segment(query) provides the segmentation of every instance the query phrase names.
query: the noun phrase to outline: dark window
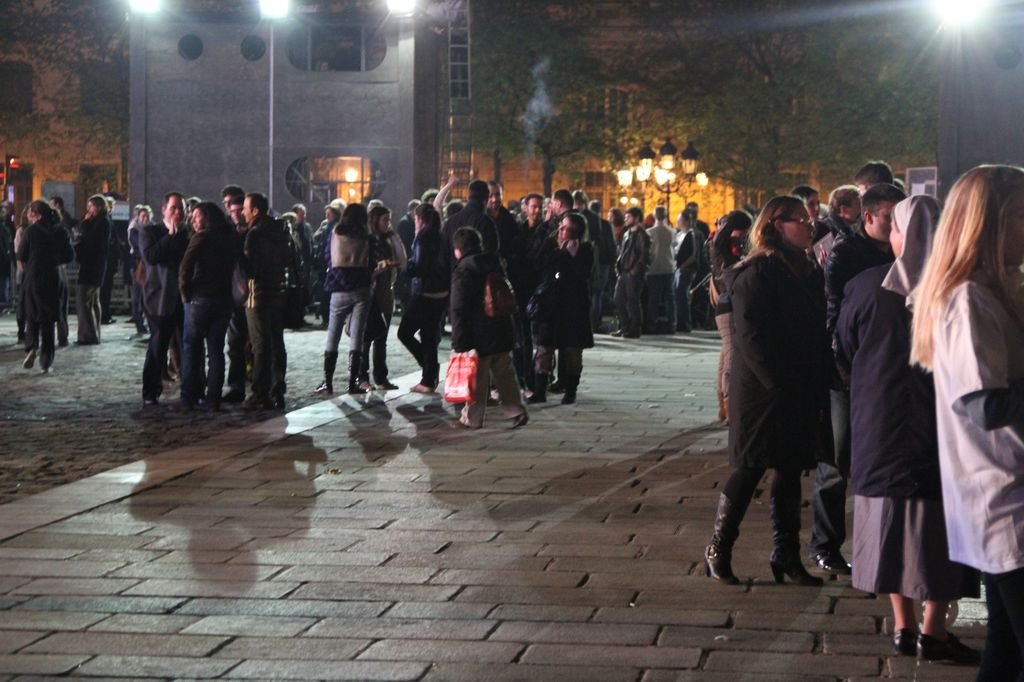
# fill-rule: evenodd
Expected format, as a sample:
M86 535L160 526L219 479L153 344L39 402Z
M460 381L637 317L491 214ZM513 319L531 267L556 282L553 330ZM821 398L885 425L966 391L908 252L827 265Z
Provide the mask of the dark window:
M201 39L197 36L193 34L189 34L184 36L179 40L178 47L179 54L185 59L191 61L198 59L201 55L203 51L203 44Z
M21 115L31 113L33 107L32 98L33 91L32 84L33 75L31 65L26 63L6 62L0 62L0 91L3 95L4 106L0 108L0 115L7 114Z
M585 171L585 179L584 186L588 188L603 188L605 185L607 174L602 171Z
M112 118L116 116L119 120L125 117L119 113L121 109L127 110L127 84L116 65L102 62L86 62L78 67L80 98L82 113L89 116L100 118Z
M250 61L257 61L263 57L266 52L266 43L260 36L250 35L244 38L241 43L240 50L243 57Z
M351 25L342 26L317 25L296 28L289 36L287 49L289 60L297 69L311 71L336 71L351 72L370 71L378 67L384 60L388 48L382 35L363 26Z

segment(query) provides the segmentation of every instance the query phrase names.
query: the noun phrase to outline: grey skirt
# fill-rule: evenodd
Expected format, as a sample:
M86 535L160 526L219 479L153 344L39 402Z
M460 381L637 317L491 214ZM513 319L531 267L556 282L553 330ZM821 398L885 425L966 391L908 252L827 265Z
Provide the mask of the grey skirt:
M949 560L942 501L921 499L856 496L855 498L852 564L853 568L852 583L856 589L878 594L897 594L918 600L949 601L979 595L979 574L975 570Z

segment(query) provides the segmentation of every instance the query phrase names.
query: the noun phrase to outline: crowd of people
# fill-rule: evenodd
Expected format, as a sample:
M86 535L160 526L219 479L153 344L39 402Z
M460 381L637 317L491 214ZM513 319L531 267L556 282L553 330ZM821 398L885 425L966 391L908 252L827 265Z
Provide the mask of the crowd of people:
M847 184L834 189L823 212L818 190L803 184L756 211L734 210L708 226L691 203L673 222L663 205L647 216L638 208L602 212L581 190L528 195L506 207L500 183L472 181L465 200L450 197L457 179L410 202L397 225L381 202L327 204L323 224L313 230L300 203L275 216L265 195L225 186L219 204L167 193L155 223L149 206L138 206L127 234L133 260L132 308L138 331L150 334L141 385L144 407L157 406L171 369L181 373L177 409L220 408L222 402L240 402L249 409L280 409L285 405L287 361L282 332L312 310L327 330L319 394L332 395L342 337L348 334L347 394L395 389L387 374L388 332L398 303L402 312L396 336L422 369L413 393L434 394L442 378L438 347L448 318L453 352L476 354L476 385L456 423L469 429L483 426L491 388L513 428L528 423L527 407L560 392L563 405L577 401L584 355L598 332L625 339L717 327L723 342L716 379L720 419L728 424L732 473L722 489L704 562L708 576L735 585L731 556L748 506L769 468L773 577L812 587L823 583L803 565L800 539L801 475L813 469L813 527L807 551L819 570L851 576L855 588L888 596L893 611L893 653L980 665L981 680L1024 680L1024 439L1024 289L1024 170L1006 166L982 166L965 174L950 191L945 208L929 196L907 196L885 162L869 162ZM78 260L78 344L99 343L102 312L95 291L103 278L102 247L111 228L105 198L95 196L83 221L71 227L62 207L38 200L26 207L14 240L27 366L50 368L67 300L63 264ZM983 573L990 616L984 656L960 642L945 626L949 602L977 594ZM847 538L847 491L853 486L852 564L841 552ZM605 292L612 285L616 326L604 326ZM918 625L914 602L923 602L923 622Z

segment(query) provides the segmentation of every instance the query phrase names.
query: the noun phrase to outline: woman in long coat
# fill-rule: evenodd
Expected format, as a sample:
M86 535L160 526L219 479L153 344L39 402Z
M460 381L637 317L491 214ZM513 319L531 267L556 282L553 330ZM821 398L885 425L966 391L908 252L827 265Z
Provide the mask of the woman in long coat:
M54 357L55 325L58 321L63 287L58 267L73 260L74 252L68 233L48 204L40 199L29 204L27 211L28 224L20 240L16 256L18 261L24 265L24 277L22 285L22 294L26 324L25 342L26 354L23 364L24 368L32 368L38 351L42 371L47 373Z
M584 217L578 213L568 213L562 220L555 238L555 247L548 251L544 260L544 280L535 294L537 312L534 318L535 371L536 375L535 391L529 402L544 402L546 398L547 378L553 368L554 352L558 349L558 362L564 390L562 404L574 404L582 372L582 349L594 347L593 333L589 321L589 284L594 263L594 251L592 243L581 241L587 226Z
M733 312L733 347L729 410L729 459L735 468L720 497L712 539L705 552L707 574L726 583L739 582L731 568L731 553L742 520L754 492L767 469L775 470L770 494L774 549L769 561L775 582L783 582L783 575L803 585L820 585L822 581L807 574L801 562L799 548L801 471L815 467L819 450L828 442L828 382L832 370L831 353L825 328L825 300L822 273L808 256L814 225L800 199L787 196L770 200L751 229L752 253L737 265L731 293Z

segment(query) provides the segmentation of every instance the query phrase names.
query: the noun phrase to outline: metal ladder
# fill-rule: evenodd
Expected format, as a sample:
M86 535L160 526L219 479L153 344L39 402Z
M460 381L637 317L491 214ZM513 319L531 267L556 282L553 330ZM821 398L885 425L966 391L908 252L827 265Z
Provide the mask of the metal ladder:
M445 181L454 172L460 179L451 195L464 197L473 170L472 103L471 70L471 29L470 0L465 0L457 5L457 10L450 19L448 25L448 102L441 168L442 173L441 182Z

